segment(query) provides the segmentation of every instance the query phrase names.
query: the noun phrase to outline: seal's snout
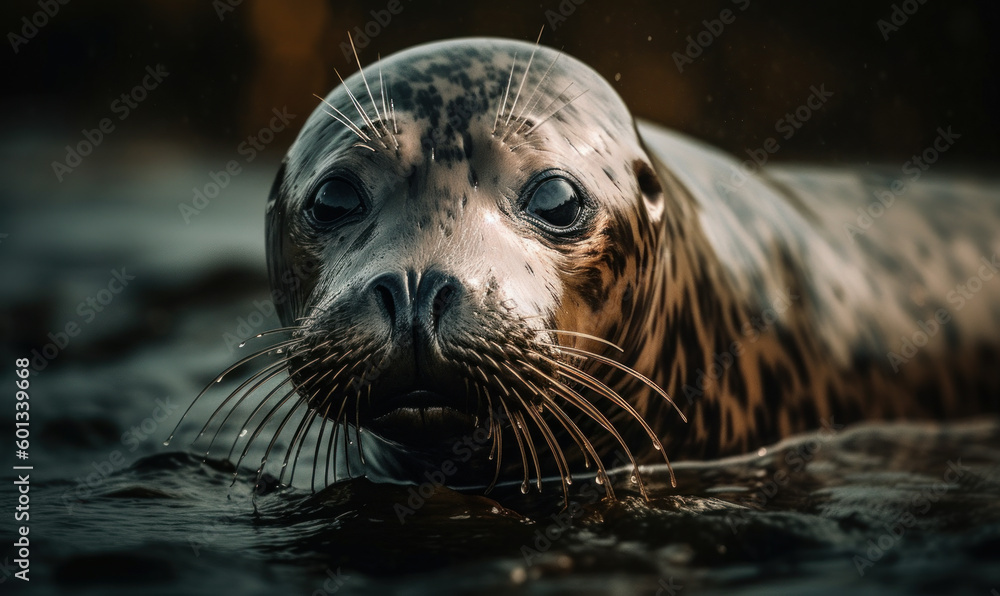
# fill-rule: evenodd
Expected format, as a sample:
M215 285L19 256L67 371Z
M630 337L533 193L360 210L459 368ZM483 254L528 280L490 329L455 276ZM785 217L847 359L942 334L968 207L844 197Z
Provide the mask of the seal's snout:
M395 341L409 341L414 336L419 343L435 344L443 330L442 326L463 292L461 281L436 269L420 272L413 270L383 273L374 278L369 285L369 292L378 306Z
M383 437L412 446L439 441L441 437L468 431L475 424L468 414L477 407L467 394L461 370L452 359L449 339L461 331L461 298L465 292L463 284L455 277L432 267L423 270L403 269L379 273L365 286L368 305L374 305L370 312L372 328L381 328L388 339L384 347L384 374L372 380L365 418L369 418L369 425Z

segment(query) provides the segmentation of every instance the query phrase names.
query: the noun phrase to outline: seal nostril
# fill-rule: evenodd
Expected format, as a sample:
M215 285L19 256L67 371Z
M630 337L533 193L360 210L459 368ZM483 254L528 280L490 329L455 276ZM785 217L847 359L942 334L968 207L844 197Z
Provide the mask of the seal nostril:
M373 287L380 300L390 322L392 328L396 328L396 312L395 301L392 292L383 285L380 284Z
M432 306L432 319L435 331L437 330L442 316L454 299L456 292L455 287L449 283L444 285L440 288L435 296Z

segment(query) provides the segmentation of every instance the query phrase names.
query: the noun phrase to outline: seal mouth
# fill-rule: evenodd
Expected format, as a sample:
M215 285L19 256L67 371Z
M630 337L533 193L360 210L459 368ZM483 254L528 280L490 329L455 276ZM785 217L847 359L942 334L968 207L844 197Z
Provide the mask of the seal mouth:
M395 395L381 401L377 410L371 412L370 429L384 438L410 446L421 446L428 447L439 445L442 441L471 432L476 424L476 418L467 411L468 401L464 396L456 396L421 389Z

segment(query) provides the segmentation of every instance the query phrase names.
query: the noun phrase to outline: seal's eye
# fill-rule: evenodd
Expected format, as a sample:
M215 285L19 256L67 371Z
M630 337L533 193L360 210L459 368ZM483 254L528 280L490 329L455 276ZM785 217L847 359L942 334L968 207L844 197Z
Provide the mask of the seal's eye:
M355 187L344 179L335 178L326 181L321 184L313 196L309 209L313 219L320 224L333 224L348 216L358 213L364 208L359 194Z
M568 228L575 224L583 210L583 202L573 185L565 179L560 177L554 177L543 181L535 189L525 207L526 212L533 217L557 229L563 229Z

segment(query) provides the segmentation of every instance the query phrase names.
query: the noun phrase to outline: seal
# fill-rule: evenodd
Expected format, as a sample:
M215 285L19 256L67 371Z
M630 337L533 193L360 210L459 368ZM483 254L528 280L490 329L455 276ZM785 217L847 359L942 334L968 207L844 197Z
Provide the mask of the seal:
M868 229L849 229L892 174L815 168L771 168L751 173L733 158L690 138L635 119L611 85L585 64L551 49L516 41L476 38L420 45L361 69L328 94L304 125L277 174L266 210L269 277L286 338L254 352L222 374L263 355L279 355L230 394L204 427L226 411L215 435L243 402L253 405L240 437L253 427L240 461L258 437L270 434L257 479L282 435L281 483L291 458L293 471L312 432L313 476L355 464L366 474L488 489L518 468L523 491L549 474L560 477L564 492L576 473L593 474L602 484L613 452L634 468L633 482L646 494L638 465L672 457L701 458L751 451L786 436L826 424L885 418L943 418L997 411L1000 278L1000 200L989 182L920 179ZM259 397L273 379L285 379Z

